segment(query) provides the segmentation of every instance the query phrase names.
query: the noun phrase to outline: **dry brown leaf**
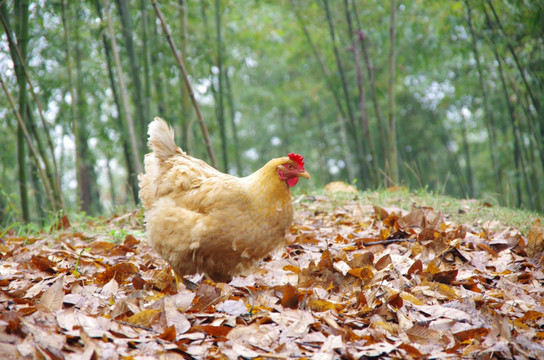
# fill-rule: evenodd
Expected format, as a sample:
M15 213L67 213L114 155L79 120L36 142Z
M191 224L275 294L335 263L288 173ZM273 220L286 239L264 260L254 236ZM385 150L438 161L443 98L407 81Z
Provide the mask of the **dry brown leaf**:
M400 294L403 300L407 301L415 305L423 305L422 301L420 300L416 297L411 294L404 291L403 290Z
M495 257L498 257L498 253L489 246L485 244L481 243L479 243L478 242L477 247L483 250L487 251L492 255Z
M293 265L287 265L283 267L283 270L288 271L290 271L296 274L299 274L301 269Z
M39 270L44 271L55 271L54 268L56 266L55 262L52 261L45 257L37 255L33 255L31 259L31 264Z
M391 256L388 254L379 259L376 263L375 266L376 270L381 270L385 268L392 263Z
M133 315L128 318L126 322L134 325L147 328L151 327L152 323L158 321L161 311L152 309L147 309Z
M503 358L530 357L541 351L544 295L538 286L544 279L538 263L541 225L536 222L529 237L536 250L529 249L517 229L497 230L497 223L457 224L430 208L421 207L408 213L399 208L373 208L355 199L340 205L323 195L311 197L303 195L297 203L296 217L290 233L297 241L269 257L247 276L236 277L230 284L215 284L198 276L185 279L197 283L193 291L182 285L178 290L170 268L153 252L143 237L139 211L133 212L123 221L106 221L108 228L103 234L68 233L43 233L27 238L8 231L0 240L0 357L4 348L25 357L83 359L124 357L169 358L188 356L196 358L235 358L240 357L309 358L317 356L356 358L362 356L409 358L441 357L445 354L453 358L497 355ZM122 227L128 234L118 246L102 240L111 238L109 232ZM417 237L420 241L364 246L387 238ZM77 264L79 277L71 275ZM531 251L537 259L526 256Z
M39 305L47 309L52 312L62 309L63 300L64 296L64 275L61 275L42 295L40 298Z
M404 228L423 228L425 224L425 213L423 209L417 209L412 211L406 215L402 217L400 217L398 221L400 226Z
M427 266L426 272L432 275L434 275L440 273L440 270L437 265L433 262L429 262Z
M479 340L483 338L489 333L489 329L481 327L458 332L453 334L454 336L458 341L462 342L475 339L475 340Z
M106 270L96 275L96 281L100 283L104 284L114 279L120 284L124 283L124 280L130 276L135 274L138 272L138 268L134 264L127 262L121 262L123 263L116 264L110 267Z
M443 271L439 272L432 275L431 280L445 284L451 284L456 278L458 274L458 269L453 269L455 270Z
M412 264L407 273L407 277L410 278L411 278L411 276L415 274L422 273L423 269L423 266L421 260L418 259Z
M288 283L289 284L284 285L282 298L280 302L283 307L293 308L294 309L298 307L299 297L299 295L296 288L292 285Z
M96 241L90 244L91 252L93 254L100 254L105 252L115 247L115 244L109 242L101 241Z
M442 332L436 330L430 329L427 327L416 324L411 328L406 331L406 335L407 334L411 341L421 344L435 343L439 341L442 336Z
M168 326L164 331L164 332L156 336L159 338L166 341L172 342L176 340L176 331L174 326Z
M227 326L221 326L201 325L197 325L192 327L191 331L198 331L203 332L207 334L216 338L226 338L229 333L234 328Z
M373 265L374 259L374 254L368 251L361 254L355 254L352 260L348 262L349 266L353 269Z
M215 303L219 299L221 295L221 290L214 286L209 285L205 283L201 283L196 290L196 297L194 298L194 302L190 310L196 311L200 311L204 310Z
M387 303L397 309L402 308L404 304L403 299L403 298L400 293L399 293L392 295L387 301Z
M175 329L177 334L183 334L188 331L191 327L191 323L187 320L186 316L179 311L176 307L173 300L169 297L165 297L163 300L163 309L162 316L164 316L167 326L169 327L173 326Z
M348 273L356 277L357 277L365 282L369 281L373 278L374 274L371 267L369 266L365 266L365 267L353 269L349 270Z
M532 257L544 250L544 230L540 220L541 219L537 219L530 228L528 236L527 248L527 252L528 256Z
M337 310L337 306L329 301L321 299L311 299L307 304L307 308L313 311L320 312L326 311L329 310Z

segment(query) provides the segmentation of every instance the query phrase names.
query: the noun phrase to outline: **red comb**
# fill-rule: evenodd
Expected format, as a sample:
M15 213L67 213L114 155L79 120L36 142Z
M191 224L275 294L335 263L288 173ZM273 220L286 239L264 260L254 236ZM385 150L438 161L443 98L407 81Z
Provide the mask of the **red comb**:
M289 153L288 156L291 160L296 162L302 170L303 168L304 170L304 157L301 155L293 153Z

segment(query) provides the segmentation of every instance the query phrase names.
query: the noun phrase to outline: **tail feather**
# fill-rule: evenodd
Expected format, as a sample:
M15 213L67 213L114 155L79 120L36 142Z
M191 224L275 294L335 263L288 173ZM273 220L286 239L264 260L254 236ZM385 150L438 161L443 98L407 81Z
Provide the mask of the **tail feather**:
M162 118L157 117L149 124L148 133L149 137L148 146L159 160L165 160L178 152L178 148L174 140L174 131Z

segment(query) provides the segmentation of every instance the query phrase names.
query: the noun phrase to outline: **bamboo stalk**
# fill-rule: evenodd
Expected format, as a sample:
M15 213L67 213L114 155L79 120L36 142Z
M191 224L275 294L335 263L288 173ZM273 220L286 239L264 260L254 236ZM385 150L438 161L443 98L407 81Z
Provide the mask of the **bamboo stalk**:
M48 126L44 118L41 103L38 98L26 68L24 59L17 44L14 40L11 34L11 30L4 16L0 12L0 20L3 24L8 41L16 56L24 76L37 107L39 116L41 120L52 160L53 166L52 169L49 160L49 156L46 155L40 138L37 133L34 134L38 143L39 153L44 164L46 173L48 176L55 201L51 204L55 210L65 210L64 202L62 194L60 190L60 179L51 138L49 133Z
M183 61L180 56L174 43L169 29L159 8L156 1L152 0L153 7L157 16L160 21L161 25L174 56L179 66L183 76L184 82L194 107L204 138L210 159L211 164L213 167L217 167L215 155L212 147L207 128L204 122L199 106L197 102L191 85L190 84L187 71Z
M106 0L105 7L106 20L110 37L112 47L112 51L117 72L120 90L121 99L125 113L125 117L128 126L130 145L131 143L132 156L134 168L137 173L142 173L143 169L139 159L140 159L138 147L136 139L134 124L131 114L130 114L128 98L126 90L125 81L119 56L119 54L111 17L109 5L111 5Z
M348 122L351 138L354 144L356 153L356 159L359 164L358 168L359 172L359 180L362 185L367 181L366 167L364 163L364 156L362 147L360 141L359 142L358 128L355 123L354 116L351 104L350 95L347 81L344 69L338 49L337 44L333 21L328 0L323 0L327 21L332 42L332 47L341 81L344 98L348 111Z
M21 116L20 112L18 111L12 98L1 76L0 77L0 84L3 90L15 116L24 134L25 139L32 153L32 158L35 165L39 172L38 172L51 204L56 204L51 188L50 184L50 180L47 176L44 169L42 167L39 162L40 157L32 141L32 139L24 121Z
M389 78L388 91L389 95L388 104L389 116L388 114L389 132L389 154L390 176L393 183L392 185L397 185L399 181L398 155L397 150L396 127L394 114L395 96L394 86L395 78L395 24L396 2L395 0L390 0L390 37L389 60Z
M477 39L476 34L472 20L472 10L469 1L465 0L465 4L467 9L467 21L470 32L471 33L472 45L478 73L478 79L483 98L483 104L485 113L484 120L489 138L488 142L492 167L497 180L496 185L496 190L499 195L503 188L502 172L497 165L496 153L495 148L496 140L495 127L496 127L493 113L489 108L488 96L484 80L484 76L480 59L480 56L477 45Z
M218 94L217 113L221 139L222 153L223 167L225 172L228 172L228 159L227 142L225 121L224 108L224 90L223 79L224 73L222 44L221 23L221 7L220 0L215 0L215 19L216 31L217 53L216 63L218 70Z

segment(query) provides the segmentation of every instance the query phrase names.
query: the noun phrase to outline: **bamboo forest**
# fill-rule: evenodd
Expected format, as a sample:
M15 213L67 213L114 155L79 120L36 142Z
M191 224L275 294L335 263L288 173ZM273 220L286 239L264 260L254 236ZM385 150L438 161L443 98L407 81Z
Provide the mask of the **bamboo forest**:
M248 176L270 160L292 152L304 155L311 181L300 185L295 191L318 189L333 181L343 181L361 190L396 188L423 189L461 199L474 198L490 204L543 212L544 206L544 14L544 2L537 0L388 1L366 0L168 0L85 0L0 0L0 138L0 225L31 222L44 223L60 213L81 213L96 216L139 206L137 175L143 172L143 158L147 151L147 126L156 117L164 118L175 130L177 144L190 155L202 159L219 170L237 176Z

